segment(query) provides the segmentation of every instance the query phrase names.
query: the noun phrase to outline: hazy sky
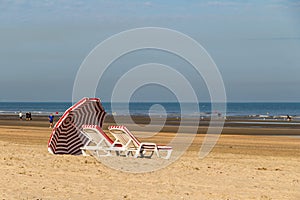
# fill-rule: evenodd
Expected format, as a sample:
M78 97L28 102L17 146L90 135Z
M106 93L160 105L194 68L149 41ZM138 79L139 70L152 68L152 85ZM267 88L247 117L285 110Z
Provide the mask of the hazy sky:
M155 26L174 29L190 36L200 43L209 53L217 65L223 77L229 101L300 101L300 1L269 0L265 1L180 1L174 0L158 1L107 1L68 0L62 1L0 0L0 101L71 101L73 84L77 71L84 59L93 48L108 37L121 31L138 27ZM170 55L153 51L144 51L131 54L123 57L114 63L111 69L111 73L118 72L119 67L126 65L128 70L132 66L149 62L164 63L185 72L185 76L194 84L196 90L203 91L203 101L208 99L203 82L197 86L198 77L194 76L188 65ZM140 92L137 99L144 100L167 100L172 97L165 89L146 86L145 90L150 91L151 96L147 96L145 92ZM110 91L117 77L105 78L100 84L107 84L107 90L98 91L96 95L105 100L109 100Z

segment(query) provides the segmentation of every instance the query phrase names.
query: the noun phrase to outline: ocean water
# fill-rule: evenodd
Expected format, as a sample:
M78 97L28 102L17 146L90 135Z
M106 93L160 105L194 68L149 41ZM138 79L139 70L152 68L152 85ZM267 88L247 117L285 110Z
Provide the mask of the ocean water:
M69 108L72 104L73 103L67 102L0 102L0 114L15 114L20 112L21 110L23 113L30 112L36 115L41 115L59 112L60 114L65 112L65 110Z
M196 112L195 104L187 103L180 104L178 103L161 103L157 102L147 103L139 103L135 102L127 103L113 103L113 104L104 102L103 105L108 114L123 115L162 115L166 114L170 116L176 116L191 117L200 115L203 116L210 116L221 112L217 110L211 110L211 103L199 103L198 106L200 113ZM293 116L300 116L300 103L281 103L227 103L227 109L226 116L247 116L251 115L256 116L284 116L288 115ZM0 114L16 114L21 110L23 113L30 112L34 115L46 115L50 113L57 113L62 114L73 104L70 102L0 102ZM220 113L224 116L226 113Z

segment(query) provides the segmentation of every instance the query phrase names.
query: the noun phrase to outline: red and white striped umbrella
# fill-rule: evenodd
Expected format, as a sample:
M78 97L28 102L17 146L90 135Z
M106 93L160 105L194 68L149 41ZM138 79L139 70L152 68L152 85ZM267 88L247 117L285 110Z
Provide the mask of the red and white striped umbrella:
M101 127L103 123L106 113L101 103L100 99L96 98L84 98L78 102L68 109L58 121L54 127L48 143L48 151L53 154L68 154L77 155L81 154L80 148L84 146L84 144L89 140L80 132L82 125L97 125Z

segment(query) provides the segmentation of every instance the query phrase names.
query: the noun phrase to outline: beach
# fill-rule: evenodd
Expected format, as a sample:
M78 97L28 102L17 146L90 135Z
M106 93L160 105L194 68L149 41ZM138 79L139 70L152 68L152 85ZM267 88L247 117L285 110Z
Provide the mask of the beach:
M115 1L87 1L75 0L53 1L17 1L1 0L0 5L1 36L0 41L0 167L0 200L149 200L300 200L300 93L298 87L300 83L300 0L239 1L235 0L173 1Z
M197 135L187 151L177 160L171 164L161 169L146 173L130 173L114 169L98 161L93 157L65 155L53 155L47 152L47 143L51 133L46 117L36 117L31 121L20 121L11 117L1 117L0 118L1 176L1 189L2 199L142 199L275 199L300 199L300 139L299 126L294 124L278 123L269 124L261 120L243 123L239 120L227 121L220 138L210 154L203 159L199 159L199 150L204 138L208 122L200 123ZM149 138L144 140L160 143L168 142L165 138L174 136L176 129L176 120L170 120L157 137ZM138 158L133 161L138 165L148 161L144 158ZM105 120L104 128L114 123L109 117ZM140 122L146 121L142 118L135 119ZM128 125L134 133L134 126ZM121 157L117 159L135 159L131 158Z

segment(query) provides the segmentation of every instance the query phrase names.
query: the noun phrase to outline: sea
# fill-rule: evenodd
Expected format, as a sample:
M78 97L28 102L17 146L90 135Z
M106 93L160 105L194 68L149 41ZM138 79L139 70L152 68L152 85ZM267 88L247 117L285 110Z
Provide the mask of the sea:
M211 103L201 103L195 104L191 103L161 102L140 102L118 103L101 102L104 108L108 114L124 116L129 115L141 116L156 115L181 116L179 117L208 116L216 115L229 116L239 116L276 117L283 117L287 115L298 118L300 117L300 103L280 102L273 103L271 102L239 103L231 102L227 104L226 114L223 110L212 110ZM72 104L71 102L0 102L0 114L16 114L22 111L23 113L30 112L34 115L47 115L51 113L59 115L63 114ZM194 108L198 105L198 109Z

